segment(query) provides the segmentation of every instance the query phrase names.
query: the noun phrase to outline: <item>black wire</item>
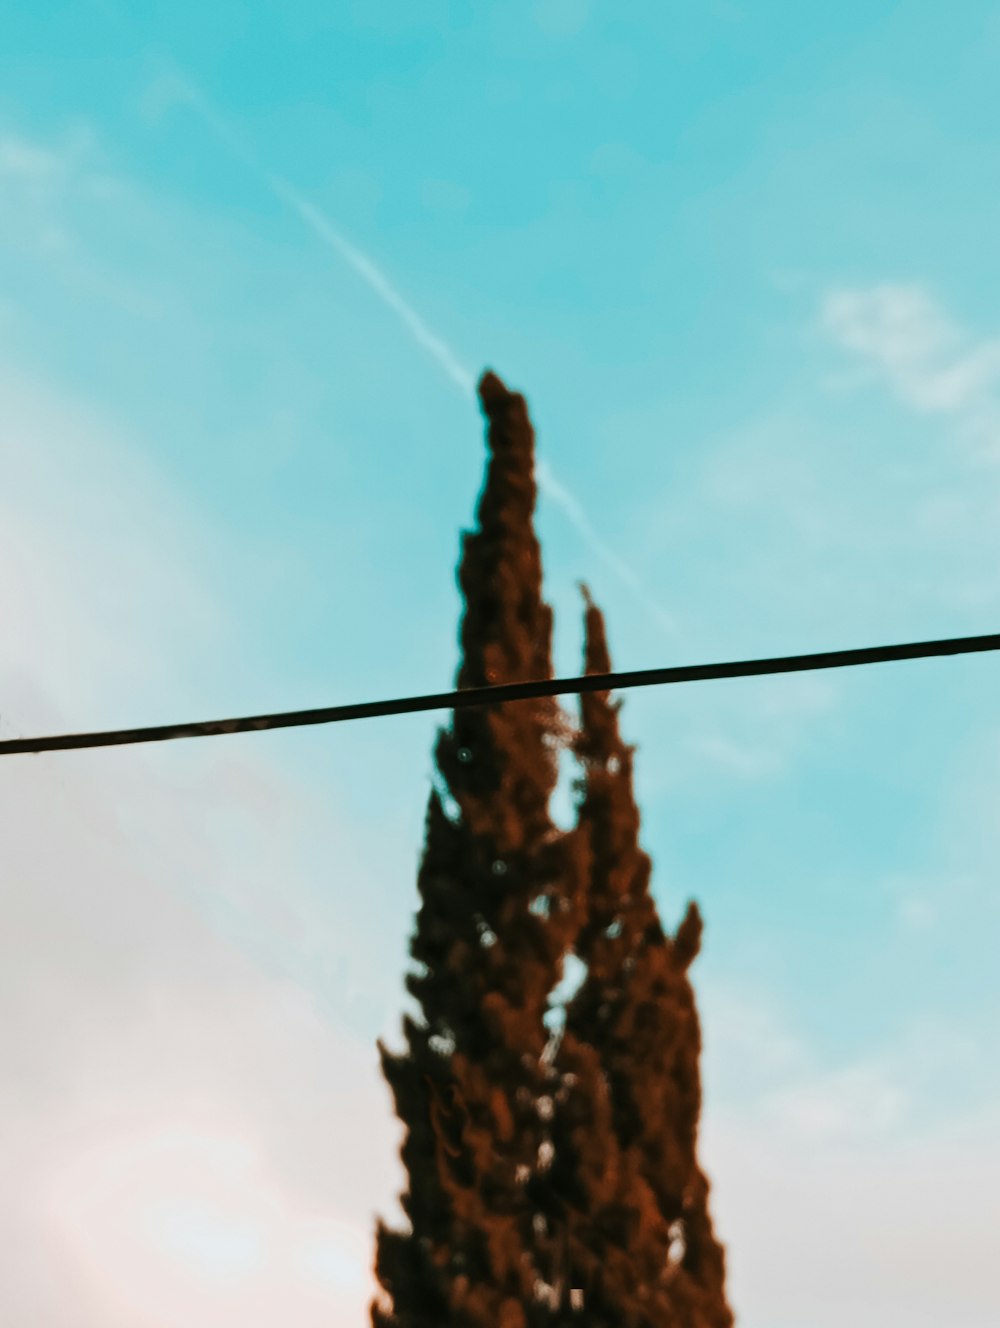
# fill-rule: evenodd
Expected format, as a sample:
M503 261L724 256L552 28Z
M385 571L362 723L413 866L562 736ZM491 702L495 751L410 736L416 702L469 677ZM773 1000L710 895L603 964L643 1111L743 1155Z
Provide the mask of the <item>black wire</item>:
M453 709L535 698L647 686L837 668L928 657L1000 650L1000 634L975 636L742 661L670 667L503 684L414 697L343 705L230 719L0 741L0 755L9 755L124 745L330 723L433 710Z

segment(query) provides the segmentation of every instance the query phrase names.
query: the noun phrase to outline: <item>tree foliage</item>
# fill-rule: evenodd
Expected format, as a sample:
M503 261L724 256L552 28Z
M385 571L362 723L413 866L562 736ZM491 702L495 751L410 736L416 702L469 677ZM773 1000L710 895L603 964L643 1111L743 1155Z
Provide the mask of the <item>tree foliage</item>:
M708 1182L697 1161L697 1134L701 1106L699 1021L688 969L700 946L702 921L693 902L673 937L664 932L650 888L652 863L639 844L640 817L633 790L634 749L623 741L619 728L620 702L612 702L605 691L581 695L581 724L573 746L580 766L577 826L590 847L586 913L574 945L585 975L567 1010L566 1041L588 1045L600 1066L609 1097L620 1183L614 1206L625 1252L609 1263L603 1247L596 1268L615 1269L615 1285L609 1293L621 1325L676 1325L680 1328L729 1328L733 1321L724 1293L724 1252L714 1234L708 1208ZM584 668L589 675L612 672L603 616L584 587L586 602Z
M524 1328L548 1257L527 1193L530 1182L548 1163L551 1148L544 1106L550 1072L545 1055L549 1034L544 1021L549 993L558 981L563 954L575 928L583 877L577 845L550 820L548 802L555 785L564 720L554 699L457 710L437 739L436 762L443 786L429 797L425 848L418 876L420 905L410 950L416 966L406 981L422 1017L404 1020L406 1050L398 1056L382 1048L383 1068L406 1132L401 1155L410 1181L402 1201L409 1231L379 1230L376 1269L386 1300L372 1310L376 1328L440 1328L444 1325ZM478 387L488 423L488 464L474 531L464 535L459 575L464 604L458 688L550 677L552 613L543 600L540 550L534 534L534 439L524 399L487 373Z
M638 846L639 818L632 791L632 751L619 736L617 709L602 692L583 696L580 728L574 731L553 698L458 709L435 743L438 782L430 795L408 986L419 1012L404 1019L404 1049L397 1054L380 1045L383 1069L404 1127L404 1228L378 1227L376 1263L380 1294L372 1308L373 1328L543 1328L586 1323L589 1328L728 1328L732 1321L723 1293L723 1257L707 1212L708 1185L696 1161L700 1034L687 968L699 945L700 920L693 906L675 936L664 935L649 889L650 862ZM458 688L552 677L552 613L542 596L541 557L534 531L534 437L524 399L488 372L478 385L487 428L488 462L474 530L463 535L459 574L463 605ZM580 766L577 826L562 832L549 816L561 750L570 745ZM554 1033L551 1002L567 954L575 950L586 975ZM610 671L603 618L588 601L585 662L589 672Z

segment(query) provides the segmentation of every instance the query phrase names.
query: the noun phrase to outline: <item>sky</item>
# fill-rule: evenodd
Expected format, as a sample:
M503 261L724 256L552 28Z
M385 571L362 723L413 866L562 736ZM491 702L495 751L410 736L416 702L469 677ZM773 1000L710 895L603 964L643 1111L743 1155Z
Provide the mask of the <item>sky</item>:
M486 365L527 395L538 432L541 543L559 674L579 671L583 578L605 610L615 666L625 669L993 632L1000 621L1000 192L1000 7L934 4L548 0L215 4L0 3L0 736L150 724L447 690L457 668L457 554L483 475L482 423L471 386ZM27 1328L170 1328L177 1324L358 1328L365 1323L375 1214L396 1216L398 1131L378 1071L375 1038L397 1038L436 716L420 714L310 730L0 760L0 1234L0 1318ZM670 922L696 897L707 924L694 974L705 1030L703 1152L740 1328L989 1328L1000 1316L991 1237L1000 1219L1000 1071L996 1063L1000 709L992 655L627 692L623 713L659 904ZM554 811L568 824L568 769Z

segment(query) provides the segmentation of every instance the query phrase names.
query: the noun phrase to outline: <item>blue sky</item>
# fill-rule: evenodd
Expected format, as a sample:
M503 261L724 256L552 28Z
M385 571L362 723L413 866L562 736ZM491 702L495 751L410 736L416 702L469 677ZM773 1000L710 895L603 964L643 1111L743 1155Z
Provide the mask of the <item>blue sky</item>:
M155 722L444 689L456 668L456 555L482 476L481 422L466 385L487 363L529 396L546 472L538 513L560 673L578 668L581 577L606 609L615 663L624 668L994 631L1000 606L1000 333L997 280L1000 9L969 0L956 15L931 4L605 4L583 0L457 4L128 5L5 6L0 126L0 449L3 453L0 726L6 734ZM271 1323L293 1294L300 1323L362 1323L371 1211L392 1204L394 1135L370 1050L396 1024L435 719L421 716L320 730L4 764L5 907L14 910L13 1020L4 1027L21 1185L1 1219L25 1246L7 1317L49 1285L51 1321L156 1324L155 1309L216 1323ZM624 713L659 895L668 918L696 896L709 924L697 975L706 1025L706 1156L745 1328L993 1322L997 1291L961 1262L984 1250L1000 1163L1000 1087L990 1055L1000 990L994 969L1000 718L991 656L628 694ZM943 1179L931 1211L917 1183L929 1170Z

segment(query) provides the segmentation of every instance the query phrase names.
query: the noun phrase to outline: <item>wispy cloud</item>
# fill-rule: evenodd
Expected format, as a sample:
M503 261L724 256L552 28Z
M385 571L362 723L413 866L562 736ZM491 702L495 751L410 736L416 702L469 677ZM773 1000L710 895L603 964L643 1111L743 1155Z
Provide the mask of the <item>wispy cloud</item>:
M984 1046L950 1023L917 1021L878 1047L833 1064L812 1043L796 1014L759 987L706 982L700 994L706 1032L705 1086L706 1102L702 1153L713 1182L715 1216L728 1249L728 1276L741 1324L804 1323L824 1328L848 1322L866 1328L897 1321L929 1328L942 1321L970 1326L995 1320L999 1301L986 1250L989 1215L1000 1167L996 1103L967 1100L962 1113L944 1118L932 1111L940 1079L960 1082L984 1055ZM934 1175L933 1199L928 1203L924 1178Z
M928 1328L944 1323L971 1328L996 1321L1000 1305L988 1247L995 1224L995 1192L1000 1179L1000 1151L996 1146L999 1119L995 1111L974 1114L905 1140L881 1135L872 1140L841 1139L835 1144L794 1137L781 1121L749 1121L736 1114L710 1119L703 1139L712 1170L714 1199L722 1237L728 1244L727 1272L740 1323L748 1326L807 1324L812 1328L836 1328L848 1322L858 1328L881 1328L893 1322ZM875 1113L895 1110L886 1097Z
M361 980L374 1016L381 998L371 988L385 944L385 926L346 920L338 881L372 900L376 876L357 857L341 794L295 777L262 748L157 753L73 754L80 760L0 763L0 963L8 996L0 1013L0 1239L9 1256L0 1283L0 1321L119 1328L171 1323L347 1325L362 1323L371 1290L372 1205L388 1210L395 1185L394 1130L373 1044L330 1015L350 1008L350 983ZM0 645L0 688L4 725L26 730L69 726L105 704L116 711L149 688L178 697L187 656L240 650L233 624L206 565L202 521L94 410L0 368L0 465L6 481L0 504L0 605L8 628ZM317 826L328 841L315 857Z
M10 132L0 133L0 176L32 182L47 181L62 171L65 162L60 155Z
M174 69L161 75L148 90L144 105L155 114L161 114L174 105L185 105L194 110L228 152L238 160L330 250L351 267L383 304L394 314L415 343L427 352L453 385L469 398L475 397L475 379L446 340L429 325L370 254L351 241L329 215L284 176L267 169L227 119L197 85ZM550 465L543 460L536 471L540 488L565 515L592 553L617 577L660 627L675 638L678 629L675 618L658 604L636 572L599 535L581 503L555 475Z
M1000 458L1000 337L978 339L955 322L922 285L881 283L867 288L840 288L828 292L822 302L821 319L826 330L835 341L873 369L906 406L918 412L952 417L980 452L994 460Z

